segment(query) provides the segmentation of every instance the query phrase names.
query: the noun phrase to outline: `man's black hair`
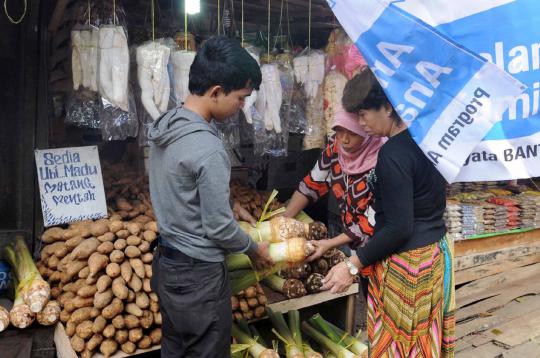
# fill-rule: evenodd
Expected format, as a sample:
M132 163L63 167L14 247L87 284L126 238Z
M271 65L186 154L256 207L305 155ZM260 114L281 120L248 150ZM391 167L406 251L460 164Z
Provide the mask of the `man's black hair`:
M243 48L237 40L223 36L217 36L209 39L204 42L195 57L193 64L191 65L189 77L189 92L195 95L202 96L213 86L220 85L223 89L225 94L248 87L258 90L262 80L261 70L255 59Z

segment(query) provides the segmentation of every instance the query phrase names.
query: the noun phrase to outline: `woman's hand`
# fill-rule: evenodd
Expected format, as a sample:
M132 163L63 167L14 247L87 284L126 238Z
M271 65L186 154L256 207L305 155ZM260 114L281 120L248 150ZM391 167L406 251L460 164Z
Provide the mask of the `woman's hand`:
M233 211L234 217L236 220L240 220L248 222L254 227L256 227L257 221L253 216L236 201L235 200L233 207Z
M333 247L329 239L324 239L322 240L315 240L309 241L315 246L315 250L313 254L309 256L306 260L307 262L311 262L319 258L327 251Z
M345 262L341 262L333 267L326 276L323 281L323 285L320 290L330 290L331 293L336 294L342 293L348 290L353 283L353 275L351 275L347 266Z

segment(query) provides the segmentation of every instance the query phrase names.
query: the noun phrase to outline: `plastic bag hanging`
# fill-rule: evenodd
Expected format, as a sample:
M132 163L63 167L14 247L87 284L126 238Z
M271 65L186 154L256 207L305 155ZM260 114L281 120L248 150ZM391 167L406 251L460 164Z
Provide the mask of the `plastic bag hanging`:
M151 41L137 47L136 53L138 82L141 90L141 101L147 113L155 120L162 114L166 112L168 108L170 93L170 80L167 66L169 62L170 52L170 48L158 42Z
M173 82L174 98L176 106L181 106L189 94L189 88L188 90L189 80L189 73L192 62L193 63L196 53L197 52L192 51L176 50L171 53L171 61L173 69Z

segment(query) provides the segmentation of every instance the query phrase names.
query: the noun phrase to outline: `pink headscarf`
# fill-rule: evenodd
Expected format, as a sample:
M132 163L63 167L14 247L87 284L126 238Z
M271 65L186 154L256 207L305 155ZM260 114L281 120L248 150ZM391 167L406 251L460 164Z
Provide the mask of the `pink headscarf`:
M344 173L352 175L365 173L374 168L377 162L377 155L380 148L386 141L385 138L369 136L360 126L358 120L358 116L340 109L335 115L332 128L341 127L346 129L364 138L363 142L356 148L351 151L343 151L338 141L338 159Z

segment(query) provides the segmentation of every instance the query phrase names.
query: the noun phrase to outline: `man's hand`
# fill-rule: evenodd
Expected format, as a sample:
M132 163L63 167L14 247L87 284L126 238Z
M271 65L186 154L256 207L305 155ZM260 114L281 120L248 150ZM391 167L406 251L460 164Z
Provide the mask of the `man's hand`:
M314 240L310 241L313 245L315 247L315 251L306 259L307 262L311 262L319 258L327 251L332 248L330 244L330 240L326 239L322 239L324 240Z
M330 290L330 292L335 294L340 293L347 291L353 282L353 277L350 273L348 268L345 262L341 262L332 268L326 276L323 281L324 283L320 290Z
M258 249L253 253L249 255L250 259L251 259L253 264L257 270L262 270L271 268L274 264L273 260L270 258L268 250L269 244L268 242L258 243Z
M233 207L233 213L236 220L240 220L248 222L254 227L256 226L257 222L257 220L245 209L236 201L235 200Z

